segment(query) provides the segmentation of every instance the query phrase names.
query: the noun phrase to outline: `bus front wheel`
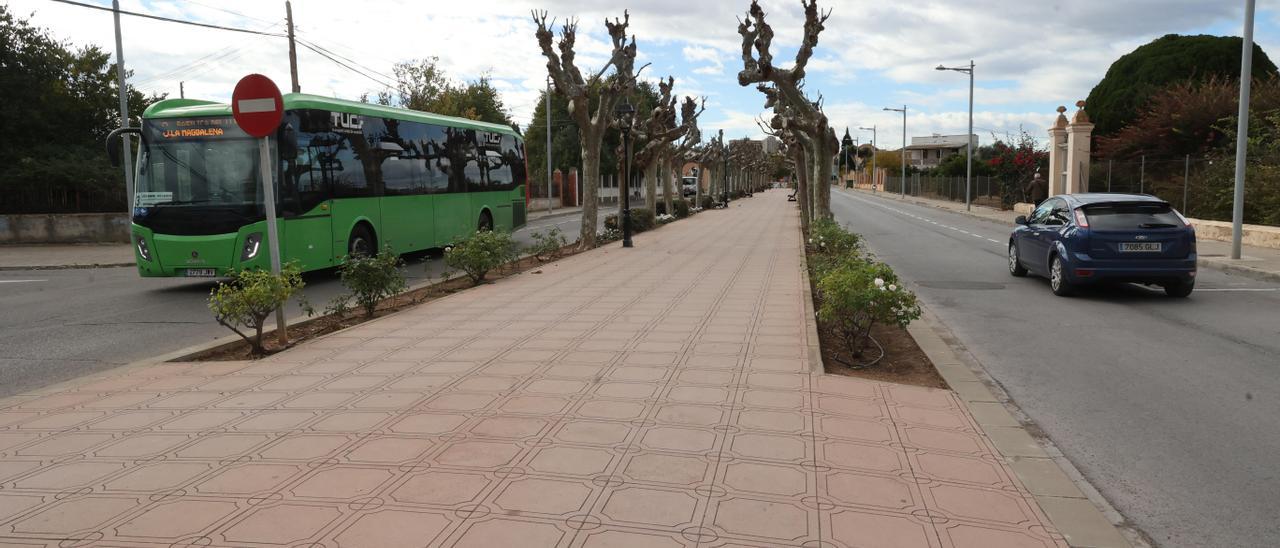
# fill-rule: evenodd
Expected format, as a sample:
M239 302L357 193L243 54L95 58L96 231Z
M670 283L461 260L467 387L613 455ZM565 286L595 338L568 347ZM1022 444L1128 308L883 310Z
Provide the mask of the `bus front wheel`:
M348 254L351 257L362 257L372 255L376 245L376 241L372 233L366 225L358 225L353 229L349 239Z
M483 232L492 231L494 226L493 223L493 219L491 215L488 211L484 211L481 215L478 224L478 231Z

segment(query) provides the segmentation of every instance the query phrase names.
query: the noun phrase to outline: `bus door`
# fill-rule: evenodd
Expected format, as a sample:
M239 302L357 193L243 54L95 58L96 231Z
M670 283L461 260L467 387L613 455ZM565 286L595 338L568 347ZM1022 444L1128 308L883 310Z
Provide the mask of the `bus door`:
M304 271L328 267L335 264L333 246L331 204L329 188L320 170L319 159L304 147L290 147L288 143L297 141L293 139L286 139L280 154L281 158L280 213L281 218L283 261L297 261Z

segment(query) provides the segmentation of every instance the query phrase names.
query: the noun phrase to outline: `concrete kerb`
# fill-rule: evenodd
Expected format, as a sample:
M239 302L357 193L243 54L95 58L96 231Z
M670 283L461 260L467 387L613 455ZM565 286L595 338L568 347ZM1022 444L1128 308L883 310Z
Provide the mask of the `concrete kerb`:
M804 294L803 298L806 322L806 343L810 374L817 375L825 374L825 369L819 343L819 339L816 322L816 313L812 291L812 286L808 272L807 255L805 251L805 236L802 231L799 231L801 262L801 275Z
M921 319L911 324L907 330L969 410L975 421L1004 457L1007 463L1071 546L1095 548L1121 548L1150 546L1141 533L1125 525L1124 519L1047 438L1032 435L1034 424L973 359L968 366L961 356L969 355L963 347L950 341L949 330L926 308Z

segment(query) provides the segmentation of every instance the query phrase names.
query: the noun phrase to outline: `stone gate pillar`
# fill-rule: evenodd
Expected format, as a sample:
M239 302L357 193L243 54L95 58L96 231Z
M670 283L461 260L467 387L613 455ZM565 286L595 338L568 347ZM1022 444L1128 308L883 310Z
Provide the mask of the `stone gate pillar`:
M1085 101L1078 101L1076 105L1078 109L1067 128L1066 167L1066 183L1065 188L1067 193L1083 193L1089 191L1091 134L1094 128L1084 108Z
M1059 106L1057 110L1059 114L1054 124L1048 131L1050 139L1049 146L1049 168L1047 176L1048 190L1048 196L1054 196L1067 192L1064 178L1066 169L1067 135L1068 120L1065 116L1066 106Z

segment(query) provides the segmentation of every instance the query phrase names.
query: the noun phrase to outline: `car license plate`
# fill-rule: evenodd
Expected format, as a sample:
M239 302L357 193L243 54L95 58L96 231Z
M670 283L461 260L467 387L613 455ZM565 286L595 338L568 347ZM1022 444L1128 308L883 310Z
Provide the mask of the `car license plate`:
M184 277L216 277L216 270L212 268L190 268L184 270Z
M1122 252L1158 252L1162 251L1162 244L1158 242L1125 242L1119 244L1119 250Z

